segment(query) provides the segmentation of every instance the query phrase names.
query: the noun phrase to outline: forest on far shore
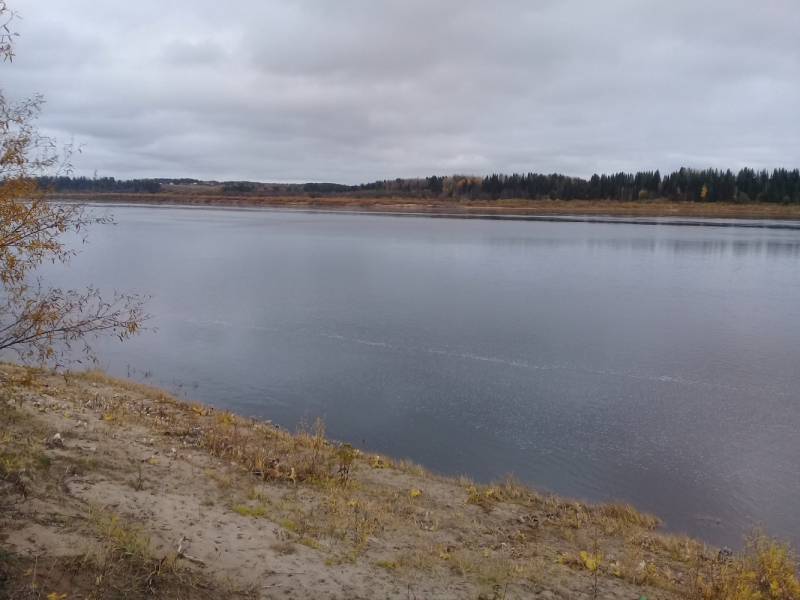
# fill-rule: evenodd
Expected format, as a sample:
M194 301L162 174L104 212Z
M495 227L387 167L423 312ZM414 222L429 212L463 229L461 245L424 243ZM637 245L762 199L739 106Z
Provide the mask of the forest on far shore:
M775 169L771 172L744 168L736 173L729 170L681 168L677 171L662 176L659 171L594 175L588 179L557 174L493 174L482 177L459 175L383 180L357 185L326 183L289 184L240 181L203 181L187 178L164 178L119 180L112 177L41 177L38 184L55 192L89 194L115 193L158 194L174 192L201 195L263 196L353 197L370 198L399 197L462 200L548 199L555 200L607 200L628 201L662 199L686 202L714 202L800 204L800 170Z

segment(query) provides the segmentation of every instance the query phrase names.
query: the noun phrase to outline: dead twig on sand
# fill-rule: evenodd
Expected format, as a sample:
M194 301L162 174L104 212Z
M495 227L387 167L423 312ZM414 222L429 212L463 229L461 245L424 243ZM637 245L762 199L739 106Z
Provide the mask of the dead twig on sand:
M176 553L178 557L182 558L200 566L206 567L206 563L200 559L187 555L183 549L182 545L184 541L191 541L186 538L182 536L179 542L177 553Z

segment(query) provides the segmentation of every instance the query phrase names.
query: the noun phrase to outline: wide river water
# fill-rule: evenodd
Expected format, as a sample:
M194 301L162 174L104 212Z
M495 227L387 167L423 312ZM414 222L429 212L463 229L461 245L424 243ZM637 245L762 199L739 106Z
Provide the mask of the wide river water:
M390 457L409 458L438 472L489 481L508 474L560 494L592 500L622 499L661 517L669 530L689 532L715 544L739 547L742 534L760 522L771 533L800 543L800 224L788 222L657 219L463 219L332 212L114 206L115 226L95 227L69 268L43 268L46 282L72 286L94 283L102 287L151 293L152 331L124 343L110 342L96 345L101 364L109 373L149 382L188 397L292 427L324 417L329 436Z

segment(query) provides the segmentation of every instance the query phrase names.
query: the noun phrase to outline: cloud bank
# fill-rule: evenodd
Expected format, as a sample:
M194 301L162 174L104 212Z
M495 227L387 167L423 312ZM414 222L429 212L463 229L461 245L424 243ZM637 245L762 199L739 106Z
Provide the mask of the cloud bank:
M212 2L205 0L124 3L91 1L15 0L13 7L22 17L11 24L20 34L14 63L2 65L0 84L8 98L22 98L41 91L48 100L39 124L50 134L84 145L75 162L76 173L128 177L184 176L224 180L365 182L377 179L459 173L558 172L582 176L623 169L800 167L800 5L794 0L753 0L645 2L630 0L456 1L280 0Z

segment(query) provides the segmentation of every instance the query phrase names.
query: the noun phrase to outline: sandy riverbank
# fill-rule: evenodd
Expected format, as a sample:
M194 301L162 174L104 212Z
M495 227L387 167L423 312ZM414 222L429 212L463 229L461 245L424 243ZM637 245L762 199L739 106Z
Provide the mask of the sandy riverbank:
M746 558L731 559L695 540L660 533L657 520L620 504L592 505L541 494L510 481L488 486L437 477L410 463L399 463L326 442L322 424L296 434L198 404L179 401L156 389L96 373L70 374L32 373L4 364L0 368L0 598L426 598L479 599L678 598L722 598L720 584L735 565L746 568ZM785 573L784 589L800 591L791 575ZM783 571L796 567L791 557Z
M190 195L186 194L57 194L58 199L85 201L167 205L296 208L339 210L356 210L405 213L410 212L463 215L541 215L663 217L732 218L749 219L800 219L800 205L675 202L663 200L632 202L585 200L562 201L558 200L527 200L515 199L492 201L449 201L395 197L375 198L287 196L283 197Z

